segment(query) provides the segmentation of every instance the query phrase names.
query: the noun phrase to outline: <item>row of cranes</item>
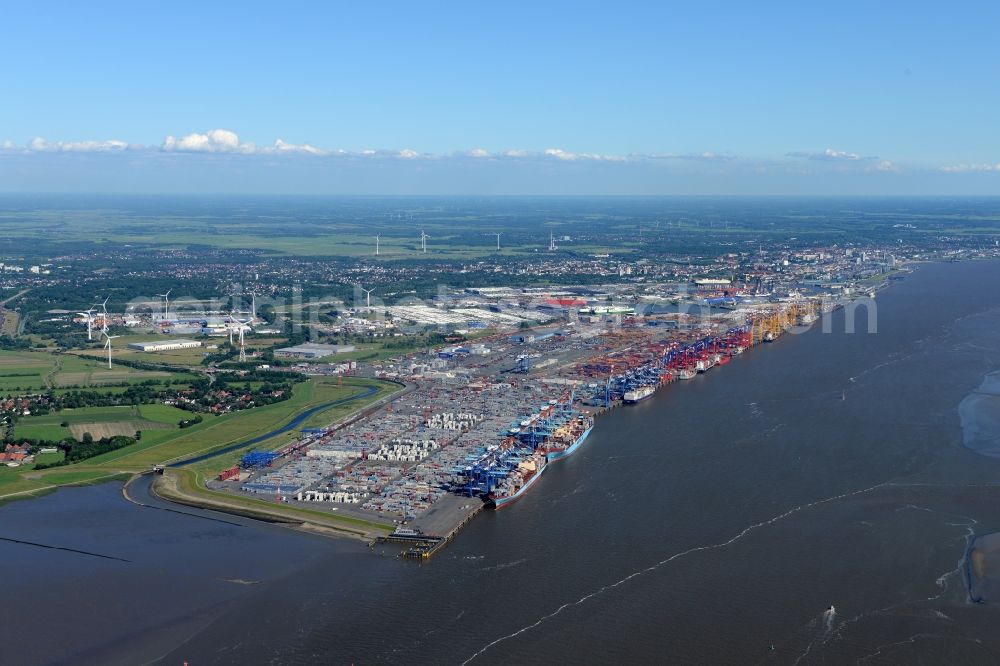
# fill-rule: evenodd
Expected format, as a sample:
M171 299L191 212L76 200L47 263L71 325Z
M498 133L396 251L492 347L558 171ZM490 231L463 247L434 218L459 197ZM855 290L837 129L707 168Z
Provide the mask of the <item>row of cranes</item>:
M773 341L783 333L792 327L802 325L807 326L815 322L818 317L818 304L814 301L803 301L789 304L785 307L768 313L755 316L752 321L752 334L753 344Z
M575 390L564 393L559 400L551 400L536 413L515 422L504 432L500 434L501 442L466 457L462 464L450 470L457 480L451 489L467 496L487 496L521 464L549 439L558 428L574 418Z
M626 362L625 366L617 370L614 365L604 370L608 373L606 381L599 385L591 385L594 390L590 400L591 404L609 407L614 401L623 399L625 393L644 387L655 387L681 379L690 379L698 373L705 372L715 366L728 363L732 356L739 354L752 345L752 327L750 323L727 330L723 335L705 337L689 343L667 342L657 343L650 351L653 357L637 365L630 365Z
M625 393L643 387L654 387L680 379L689 379L718 365L725 365L735 356L760 343L773 341L786 331L795 326L808 326L817 320L818 303L810 301L790 304L778 310L751 315L743 325L731 328L721 335L704 337L689 343L660 342L647 351L646 360L633 364L627 359L621 359L623 366L617 372L613 362L609 365L588 365L587 370L607 373L607 380L600 385L592 385L594 391L589 403L609 407L613 401L622 399Z

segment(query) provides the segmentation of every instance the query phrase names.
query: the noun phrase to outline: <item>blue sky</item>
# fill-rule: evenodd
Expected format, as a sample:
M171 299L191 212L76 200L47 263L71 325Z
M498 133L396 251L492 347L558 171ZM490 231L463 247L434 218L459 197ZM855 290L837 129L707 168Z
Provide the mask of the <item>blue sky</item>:
M0 51L0 191L247 191L357 193L818 193L1000 193L1000 52L994 44L1000 6L985 2L799 3L578 2L220 3L6 3Z

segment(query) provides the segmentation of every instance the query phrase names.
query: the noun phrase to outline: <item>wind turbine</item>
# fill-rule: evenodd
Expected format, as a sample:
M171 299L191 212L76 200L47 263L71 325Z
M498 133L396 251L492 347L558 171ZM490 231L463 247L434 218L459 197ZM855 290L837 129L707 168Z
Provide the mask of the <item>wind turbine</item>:
M168 315L169 303L169 295L172 290L168 290L165 294L159 294L164 300L164 319L166 319Z
M422 229L421 231L421 244L422 250L425 254L427 250L426 241L429 237Z
M244 341L244 336L246 325L250 323L250 320L245 322L237 319L237 323L241 324L239 331L239 362L243 363L247 360Z
M358 284L360 290L366 293L366 307L370 308L370 296L374 289L375 288L366 290Z
M255 292L250 292L251 298L251 302L250 321L251 323L255 321L256 317L256 311L255 296L256 296Z
M108 315L106 305L110 297L108 297L101 303L102 313L102 331L106 336L108 328L107 321L108 323Z
M106 339L105 348L107 350L108 360L108 368L112 370L112 361L111 340L117 338L122 337L118 335L113 336L108 333L105 327L102 332Z
M87 328L88 341L92 341L92 332L93 314L95 311L93 307L92 307L86 311L77 313L86 318Z
M375 238L376 242L375 255L378 256L379 254L379 246L380 236L376 234Z
M497 241L497 251L501 250L500 249L500 238L502 234L503 233L495 233L495 234Z

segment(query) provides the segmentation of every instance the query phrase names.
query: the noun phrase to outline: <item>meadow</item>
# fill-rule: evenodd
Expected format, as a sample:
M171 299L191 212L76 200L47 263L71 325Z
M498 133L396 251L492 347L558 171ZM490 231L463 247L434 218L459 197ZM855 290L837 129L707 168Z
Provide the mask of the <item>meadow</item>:
M100 353L92 352L93 356L73 354L62 354L44 351L16 351L0 350L0 394L72 387L92 388L124 383L132 384L148 380L158 380L191 379L190 375L161 371L144 370L117 365L109 369L105 361L100 360Z
M168 430L177 428L177 423L182 420L192 418L192 413L172 406L156 404L135 406L89 407L63 410L45 415L21 417L16 426L15 435L21 438L57 441L71 436L79 441L87 431L96 439L118 435L132 436L138 431L146 432L152 430Z

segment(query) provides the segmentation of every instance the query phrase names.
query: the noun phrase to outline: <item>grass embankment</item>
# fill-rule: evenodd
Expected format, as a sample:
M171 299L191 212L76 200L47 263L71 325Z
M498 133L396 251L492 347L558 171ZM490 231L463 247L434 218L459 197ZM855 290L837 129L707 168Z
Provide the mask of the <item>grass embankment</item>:
M126 481L134 475L130 472L108 472L102 469L71 467L54 468L59 471L44 475L40 472L21 474L12 474L10 468L0 468L0 505L7 502L40 497L61 487L90 485L116 480Z
M141 440L133 445L104 454L70 466L35 471L25 467L12 468L0 467L0 503L9 496L60 485L74 484L113 476L121 472L140 472L150 469L155 464L174 462L223 448L280 428L290 422L299 414L313 407L361 393L371 386L379 387L376 394L365 399L333 407L316 414L309 421L331 423L400 389L395 384L360 378L346 378L339 387L336 378L311 378L296 386L292 397L285 401L249 410L217 416L205 415L204 422L185 429L154 430L143 433ZM252 446L245 447L199 463L191 468L198 474L209 477L230 466L249 448L266 449L279 448L295 438L299 427ZM168 406L139 406L140 414L152 420L166 417Z

